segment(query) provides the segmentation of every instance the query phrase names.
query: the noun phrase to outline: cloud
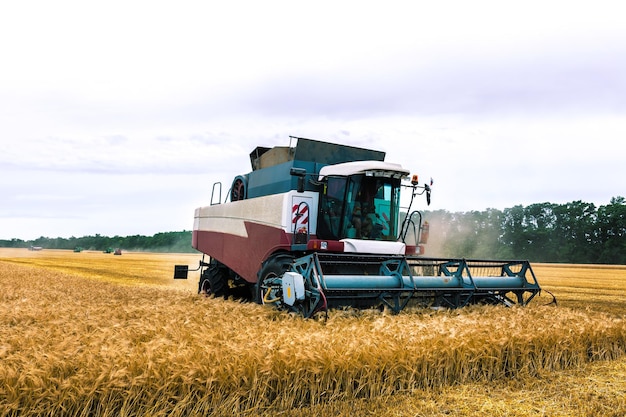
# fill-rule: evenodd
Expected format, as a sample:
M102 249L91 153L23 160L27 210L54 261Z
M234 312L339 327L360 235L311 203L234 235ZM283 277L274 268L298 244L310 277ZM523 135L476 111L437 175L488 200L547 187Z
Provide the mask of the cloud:
M227 189L234 176L250 171L248 155L257 146L289 145L290 134L386 151L388 160L399 162L423 178L434 177L433 209L461 210L502 207L546 200L591 200L604 204L617 193L625 174L621 157L625 150L626 32L615 2L600 0L591 4L529 1L519 5L494 1L460 2L319 2L305 6L288 1L207 3L191 1L173 3L112 1L98 4L64 1L8 4L0 15L0 43L4 54L0 80L0 188L3 198L0 238L45 233L60 235L87 233L124 234L175 230L189 223L192 209L208 202L212 183L220 180Z
M377 68L368 61L327 72L313 69L295 74L270 78L245 92L235 92L243 111L269 116L288 116L299 117L327 115L331 117L348 119L394 115L416 116L450 114L463 114L479 116L495 116L532 113L540 117L550 114L567 114L619 112L626 108L626 45L618 45L603 51L578 49L563 51L556 44L552 49L529 52L513 57L510 51L500 59L501 51L495 50L470 55L466 54L444 57L425 63L415 56L406 57L384 56L385 60L395 63L387 68Z

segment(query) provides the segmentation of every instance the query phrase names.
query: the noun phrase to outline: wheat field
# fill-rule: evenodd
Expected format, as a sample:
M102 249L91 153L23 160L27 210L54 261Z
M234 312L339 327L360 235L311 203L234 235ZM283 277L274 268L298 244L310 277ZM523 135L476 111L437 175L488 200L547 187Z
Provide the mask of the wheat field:
M118 256L94 252L0 249L0 416L197 416L204 415L369 416L626 416L626 266L532 265L541 286L558 297L558 306L546 305L553 299L544 293L526 308L472 307L451 311L409 310L396 315L375 311L332 311L326 319L307 320L263 306L197 296L197 275L186 281L172 279L174 264L198 265L199 255L128 253Z

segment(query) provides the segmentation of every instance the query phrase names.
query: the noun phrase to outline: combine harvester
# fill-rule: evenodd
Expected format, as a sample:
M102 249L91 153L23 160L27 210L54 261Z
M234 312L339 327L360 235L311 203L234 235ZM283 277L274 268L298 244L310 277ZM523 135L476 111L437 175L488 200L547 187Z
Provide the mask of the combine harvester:
M384 161L384 152L301 138L290 137L297 145L271 148L257 147L250 155L253 172L235 177L223 203L221 182L213 185L210 205L195 209L192 246L210 258L209 263L202 260L196 271L200 270L199 293L228 297L242 297L310 317L319 312L338 307L368 308L385 306L397 313L409 305L456 308L472 304L526 305L541 291L528 261L503 261L429 258L423 256L429 227L419 210L410 211L416 195L425 195L429 205L431 191L428 184L419 185L417 176L397 164ZM175 265L175 278L186 279L189 271L188 265ZM400 193L403 188L411 193L408 208L400 208Z

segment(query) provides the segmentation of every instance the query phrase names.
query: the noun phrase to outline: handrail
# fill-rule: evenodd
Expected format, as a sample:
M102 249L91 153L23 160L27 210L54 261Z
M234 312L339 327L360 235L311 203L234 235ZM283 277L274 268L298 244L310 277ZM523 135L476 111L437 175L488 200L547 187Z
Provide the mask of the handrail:
M221 204L221 198L222 186L221 182L215 182L212 187L210 205L213 206L211 205ZM214 200L216 186L218 186L218 195L217 202L215 202L215 198Z

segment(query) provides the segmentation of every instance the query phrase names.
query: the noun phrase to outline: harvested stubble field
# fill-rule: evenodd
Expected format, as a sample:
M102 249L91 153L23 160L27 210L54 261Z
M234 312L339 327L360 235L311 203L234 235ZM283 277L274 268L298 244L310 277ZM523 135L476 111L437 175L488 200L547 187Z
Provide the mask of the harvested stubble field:
M527 308L472 307L454 311L410 310L397 315L375 312L334 311L326 320L306 320L257 305L196 295L197 280L173 281L173 264L198 265L199 255L125 253L121 256L91 252L0 250L0 416L112 416L275 415L300 416L324 415L429 416L626 416L626 267L599 267L568 265L534 265L541 287L557 295L559 307L545 305L552 299L545 293Z

